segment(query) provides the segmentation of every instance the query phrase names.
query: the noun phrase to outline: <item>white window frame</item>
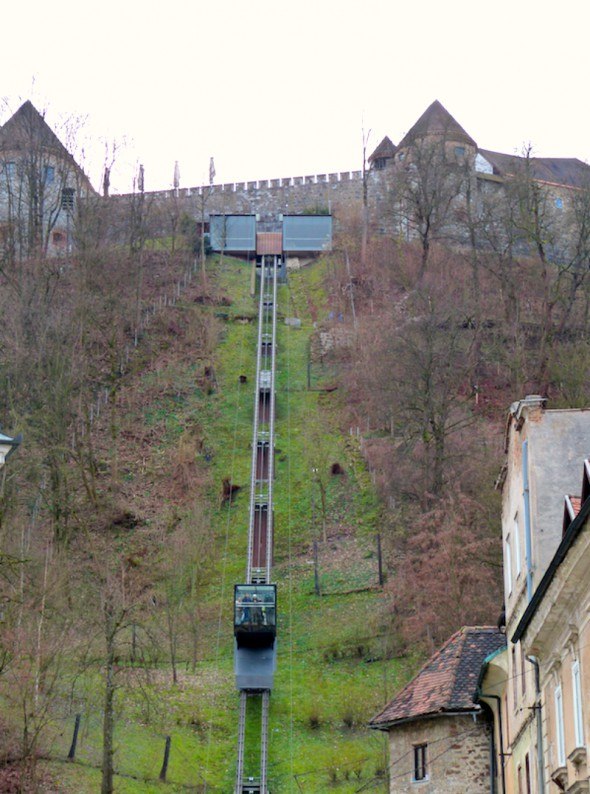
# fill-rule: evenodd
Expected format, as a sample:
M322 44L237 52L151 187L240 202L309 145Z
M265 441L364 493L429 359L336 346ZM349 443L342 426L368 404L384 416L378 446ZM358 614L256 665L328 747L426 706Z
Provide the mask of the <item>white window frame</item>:
M563 698L561 685L557 685L554 693L555 711L555 724L558 767L566 767L565 740L563 708Z
M575 744L576 748L580 747L584 747L584 734L583 715L582 692L582 685L579 660L575 660L572 664L572 683L573 705L574 726Z
M511 556L510 535L508 535L505 540L505 557L504 562L505 584L507 596L510 596L512 592L512 561Z

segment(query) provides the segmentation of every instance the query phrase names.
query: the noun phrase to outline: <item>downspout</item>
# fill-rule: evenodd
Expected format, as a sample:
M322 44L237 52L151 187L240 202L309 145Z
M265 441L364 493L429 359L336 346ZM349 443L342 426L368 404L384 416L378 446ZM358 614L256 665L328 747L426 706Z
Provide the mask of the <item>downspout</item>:
M533 665L535 672L535 681L536 701L534 706L536 713L537 741L537 768L538 788L539 794L544 794L545 790L544 781L543 741L542 724L542 715L540 679L540 673L539 664L536 657L532 656L526 656L527 660Z
M502 708L501 699L498 695L483 693L478 686L477 695L478 699L483 698L494 699L497 703L499 741L500 745L499 750L500 764L500 768L502 784L502 790L501 794L506 794L506 790L504 764L504 747L503 738L502 715ZM495 794L494 777L492 774L492 794Z
M523 483L524 512L525 530L525 542L526 576L527 601L531 600L533 593L532 570L532 550L531 531L530 508L530 495L528 465L528 439L522 442L522 461Z

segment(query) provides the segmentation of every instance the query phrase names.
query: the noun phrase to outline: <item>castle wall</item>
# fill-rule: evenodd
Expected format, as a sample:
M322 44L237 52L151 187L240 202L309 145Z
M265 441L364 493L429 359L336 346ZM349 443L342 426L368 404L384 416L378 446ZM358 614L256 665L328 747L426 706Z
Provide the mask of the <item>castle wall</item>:
M359 206L362 200L362 175L360 171L354 171L238 183L231 183L202 187L146 193L146 200L153 202L157 208L165 211L167 205L175 203L181 213L186 213L199 221L204 205L206 221L210 214L259 214L263 216L270 214L301 214L319 212L331 212L337 215L345 209ZM124 195L118 200L125 200Z

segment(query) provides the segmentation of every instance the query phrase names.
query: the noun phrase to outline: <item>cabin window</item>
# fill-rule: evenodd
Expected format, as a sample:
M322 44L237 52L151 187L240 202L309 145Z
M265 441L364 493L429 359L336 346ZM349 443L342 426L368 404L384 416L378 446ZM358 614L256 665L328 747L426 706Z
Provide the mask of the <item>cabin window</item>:
M414 767L413 780L418 781L427 780L427 744L414 745Z

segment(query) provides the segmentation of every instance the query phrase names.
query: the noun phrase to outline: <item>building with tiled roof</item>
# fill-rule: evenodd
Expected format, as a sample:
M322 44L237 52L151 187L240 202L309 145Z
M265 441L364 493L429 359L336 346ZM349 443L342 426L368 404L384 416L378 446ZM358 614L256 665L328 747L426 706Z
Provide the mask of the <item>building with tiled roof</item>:
M371 728L389 732L390 747L390 791L399 794L415 790L414 784L421 782L421 791L429 793L463 794L489 791L490 769L489 764L492 733L489 728L489 711L473 700L482 662L491 654L505 647L506 637L497 627L464 627L453 635L428 661L411 681L369 724Z

